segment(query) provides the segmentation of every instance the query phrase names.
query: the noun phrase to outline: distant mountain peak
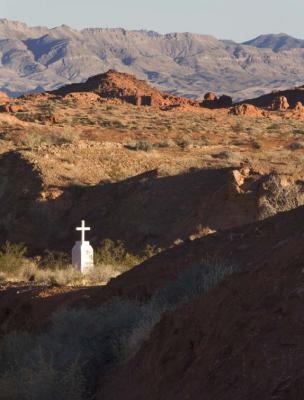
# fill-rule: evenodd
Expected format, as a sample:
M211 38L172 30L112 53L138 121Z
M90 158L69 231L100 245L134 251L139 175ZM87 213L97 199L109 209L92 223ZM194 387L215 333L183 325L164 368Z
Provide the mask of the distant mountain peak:
M298 48L304 48L304 40L298 39L284 33L277 34L264 34L257 37L242 44L252 46L259 48L271 48L274 52L278 52Z

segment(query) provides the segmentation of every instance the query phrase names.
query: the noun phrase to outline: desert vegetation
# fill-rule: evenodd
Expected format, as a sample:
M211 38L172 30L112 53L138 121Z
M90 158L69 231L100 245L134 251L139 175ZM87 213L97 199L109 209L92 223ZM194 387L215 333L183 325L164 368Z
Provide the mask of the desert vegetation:
M35 334L16 332L9 333L2 338L0 344L0 399L32 399L61 400L93 399L97 376L104 373L115 364L132 357L149 336L152 329L166 311L172 310L206 292L216 286L225 277L239 271L235 266L218 263L202 262L201 264L189 267L178 275L173 281L160 289L146 302L117 298L95 309L63 309L53 314L51 330L41 334Z
M7 242L3 245L0 251L0 283L29 283L33 285L81 286L88 286L101 284L105 284L111 279L132 268L161 251L161 250L149 245L140 257L127 251L123 243L120 241L115 242L109 239L104 239L96 250L95 255L95 267L90 273L84 276L78 271L70 265L70 257L67 253L46 251L42 256L32 257L27 257L27 247L23 244L15 244Z

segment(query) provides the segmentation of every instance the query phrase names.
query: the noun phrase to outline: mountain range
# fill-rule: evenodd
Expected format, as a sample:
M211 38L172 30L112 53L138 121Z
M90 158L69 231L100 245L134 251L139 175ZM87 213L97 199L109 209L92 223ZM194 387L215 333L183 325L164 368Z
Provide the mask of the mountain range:
M25 23L0 19L0 90L12 96L17 96L26 92L36 92L54 89L73 82L81 82L94 75L113 69L134 74L139 78L148 80L154 86L168 93L201 99L208 90L229 95L236 100L257 96L273 90L278 90L304 84L304 41L284 34L272 35L264 35L241 44L227 40L220 40L208 35L185 33L160 34L152 31L96 28L76 30L64 25L50 29L46 27L28 27Z

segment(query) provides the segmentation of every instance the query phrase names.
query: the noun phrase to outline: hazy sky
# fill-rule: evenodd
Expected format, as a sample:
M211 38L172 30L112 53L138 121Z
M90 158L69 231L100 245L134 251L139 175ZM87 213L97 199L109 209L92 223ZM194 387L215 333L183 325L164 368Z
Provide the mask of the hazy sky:
M64 24L77 28L93 26L104 27L122 27L128 29L145 29L154 30L162 33L173 32L192 32L210 34L222 39L232 39L238 41L243 41L265 33L278 33L283 32L304 39L303 19L304 15L304 0L177 0L25 0L0 0L0 18L4 18L23 21L31 25L45 25L51 27Z

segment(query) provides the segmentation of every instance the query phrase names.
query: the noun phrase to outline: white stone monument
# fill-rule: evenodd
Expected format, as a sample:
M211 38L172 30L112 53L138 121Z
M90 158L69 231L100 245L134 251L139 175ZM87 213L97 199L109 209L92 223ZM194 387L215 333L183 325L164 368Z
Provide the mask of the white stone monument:
M85 222L86 221L82 220L81 227L77 227L76 230L81 232L81 241L77 241L74 246L72 250L72 263L74 267L84 274L87 273L94 268L94 253L93 249L90 244L90 242L85 240L85 232L90 230L90 228L85 226Z

